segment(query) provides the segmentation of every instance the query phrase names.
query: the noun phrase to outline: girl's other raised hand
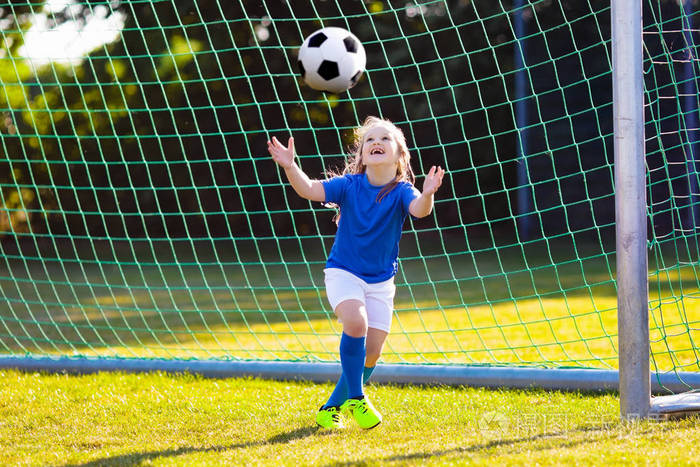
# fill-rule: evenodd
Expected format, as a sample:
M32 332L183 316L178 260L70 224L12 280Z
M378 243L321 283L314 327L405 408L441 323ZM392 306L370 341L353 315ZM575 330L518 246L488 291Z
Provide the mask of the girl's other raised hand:
M267 141L268 151L276 163L281 167L285 169L289 168L293 165L295 152L294 145L294 137L289 138L287 146L284 146L277 138L273 136L272 139Z
M429 195L434 194L441 185L445 171L440 167L432 166L425 178L423 186L423 194Z

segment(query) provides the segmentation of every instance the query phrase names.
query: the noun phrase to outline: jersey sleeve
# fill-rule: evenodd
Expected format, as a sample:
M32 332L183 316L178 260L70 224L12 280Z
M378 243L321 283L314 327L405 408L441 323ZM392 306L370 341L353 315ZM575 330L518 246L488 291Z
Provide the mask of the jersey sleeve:
M325 191L325 203L334 203L340 205L342 204L347 186L349 182L348 176L338 176L325 180L321 181Z
M420 191L411 184L409 183L401 183L401 194L402 204L405 211L407 214L409 211L409 207L412 201L421 195Z

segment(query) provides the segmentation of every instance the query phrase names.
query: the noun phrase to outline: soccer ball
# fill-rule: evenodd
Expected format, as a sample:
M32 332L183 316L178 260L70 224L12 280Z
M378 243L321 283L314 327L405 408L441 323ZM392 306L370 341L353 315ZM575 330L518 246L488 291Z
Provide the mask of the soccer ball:
M336 27L325 27L309 35L304 41L299 51L298 58L298 64L301 75L307 85L316 90L334 93L339 93L347 90L356 84L364 72L366 63L366 54L363 46L356 36L344 29Z

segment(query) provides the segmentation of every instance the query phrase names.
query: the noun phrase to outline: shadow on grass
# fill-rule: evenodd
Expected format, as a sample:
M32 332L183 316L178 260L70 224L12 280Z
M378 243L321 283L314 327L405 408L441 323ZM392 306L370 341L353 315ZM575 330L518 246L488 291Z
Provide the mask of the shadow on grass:
M308 426L275 435L264 441L253 441L223 445L200 447L185 446L177 448L156 451L128 453L111 457L107 457L84 463L78 464L65 464L65 467L87 467L111 465L140 465L158 459L172 457L194 453L223 452L231 450L267 445L282 444L317 434L322 435L331 433L327 431L320 431L319 426Z
M447 449L442 449L431 451L425 451L401 454L391 456L327 464L334 467L365 465L376 465L385 463L418 464L425 460L444 457L466 455L483 455L488 453L490 449L514 448L525 443L532 443L540 441L559 441L555 445L549 444L539 445L535 444L527 447L532 451L556 448L572 448L584 444L600 441L596 434L610 434L617 433L608 425L601 426L583 427L577 429L565 430L547 433L542 433L517 438L495 439L484 443L474 444ZM591 436L574 439L569 438L576 434L590 434Z

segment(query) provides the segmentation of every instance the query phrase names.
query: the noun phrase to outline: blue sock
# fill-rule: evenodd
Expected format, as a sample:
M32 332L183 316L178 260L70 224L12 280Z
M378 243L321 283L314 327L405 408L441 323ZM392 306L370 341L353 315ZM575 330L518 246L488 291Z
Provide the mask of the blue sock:
M347 385L348 389L348 398L358 398L363 396L363 372L366 354L365 341L366 337L351 337L343 332L340 343L340 356L341 364Z
M336 385L334 390L324 406L325 407L339 406L348 399L348 388L346 379L344 373L341 373L340 379ZM367 383L370 378L372 373L376 367L364 367L363 374L363 385Z
M363 385L365 385L369 380L376 366L372 367L366 367L365 365L363 372Z
M340 406L348 397L348 393L347 384L344 371L340 377L331 395L328 400L324 406L325 407Z

